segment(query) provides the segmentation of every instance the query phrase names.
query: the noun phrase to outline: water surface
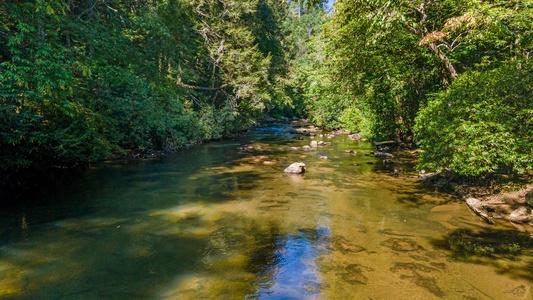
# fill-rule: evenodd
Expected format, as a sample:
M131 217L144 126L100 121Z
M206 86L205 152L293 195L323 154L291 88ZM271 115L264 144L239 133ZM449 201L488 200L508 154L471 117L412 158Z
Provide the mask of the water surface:
M409 172L410 165L385 166L378 159L365 155L373 150L369 143L351 141L345 136L315 138L332 144L312 150L290 149L310 144L311 137L292 133L290 127L280 125L260 128L244 139L212 143L158 159L102 163L87 171L80 180L54 195L35 195L35 200L1 211L0 218L0 298L15 299L531 299L533 280L533 247L528 236L501 222L495 226L487 226L475 216L457 199L422 188L420 179L391 176L390 171L397 167ZM284 175L283 168L296 161L305 162L308 171L303 175ZM355 150L358 154L348 154L344 150Z

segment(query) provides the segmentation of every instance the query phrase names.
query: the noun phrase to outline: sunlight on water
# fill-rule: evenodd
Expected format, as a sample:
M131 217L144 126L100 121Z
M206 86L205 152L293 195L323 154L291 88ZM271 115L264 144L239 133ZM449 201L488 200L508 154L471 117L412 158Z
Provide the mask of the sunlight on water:
M300 140L290 127L275 126L260 129L244 140L212 143L154 161L116 162L101 164L88 171L80 182L56 195L41 198L1 212L0 261L0 298L19 299L387 299L531 299L533 280L533 245L530 239L504 223L489 227L478 220L464 205L452 197L422 189L419 179L390 176L390 168L367 154L372 150L371 145L348 140L346 136L316 138L333 144L313 150L299 148L310 143L309 135ZM285 167L294 161L304 161L308 171L303 175L289 175L282 172ZM358 154L350 154L344 150L355 150Z

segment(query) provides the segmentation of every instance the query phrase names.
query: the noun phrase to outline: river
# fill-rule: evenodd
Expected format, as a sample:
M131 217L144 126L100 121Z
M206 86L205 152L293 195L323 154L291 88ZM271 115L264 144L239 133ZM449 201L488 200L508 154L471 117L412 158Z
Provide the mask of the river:
M312 150L294 150L310 143L310 136L296 134L288 124L258 128L242 139L209 143L151 160L117 161L96 164L84 173L82 177L55 193L35 194L33 200L1 210L0 217L0 298L13 299L532 299L533 273L533 246L529 237L507 224L487 225L469 211L459 199L424 188L421 179L390 175L392 168L403 168L407 173L412 166L408 163L386 166L369 154L373 149L370 143L349 140L346 135L315 138L332 144ZM289 175L282 172L287 165L299 161L306 163L307 171L304 175Z

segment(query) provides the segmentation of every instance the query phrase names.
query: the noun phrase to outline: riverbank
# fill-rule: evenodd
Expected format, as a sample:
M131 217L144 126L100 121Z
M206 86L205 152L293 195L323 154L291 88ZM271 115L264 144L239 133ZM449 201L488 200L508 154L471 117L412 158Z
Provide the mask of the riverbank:
M453 195L462 199L467 206L478 216L488 224L494 224L498 222L508 222L521 232L527 232L533 239L533 177L529 175L516 176L512 177L507 175L493 176L488 176L484 178L472 178L459 176L449 173L427 173L423 171L417 174L407 174L401 169L395 169L390 175L424 178L424 186L439 192ZM405 160L413 159L414 165L420 152L416 150L405 150L411 148L391 142L374 144L379 157L387 155L383 150L391 150L392 154L401 153ZM391 149L393 145L399 146Z
M409 178L420 178L424 180L423 185L427 188L438 192L457 196L479 217L489 224L494 224L498 222L508 222L521 232L527 232L533 239L533 176L529 174L514 177L506 175L494 176L487 176L483 178L477 178L460 176L449 173L429 173L424 171L416 172L415 169L420 151L415 149L414 145L407 145L394 141L373 142L375 149L371 154L380 158L379 164L389 167L390 175Z
M434 188L439 191L455 195L463 199L472 211L487 223L492 224L499 222L508 222L521 232L527 232L533 239L533 181L531 177L524 176L511 179L506 177L496 179L492 178L483 180L479 179L475 180L455 177L450 175L442 174L436 174L426 179L426 185Z
M14 171L9 171L0 169L0 204L8 204L13 202L22 201L26 197L32 198L35 194L54 193L66 186L73 183L90 167L101 163L116 161L130 162L134 161L159 159L167 155L189 150L191 147L220 140L240 138L253 128L261 125L257 125L227 135L222 138L215 138L208 140L202 140L195 143L187 143L180 145L176 149L162 148L134 149L124 149L109 154L108 156L91 161L81 161L71 162L71 164L42 166Z

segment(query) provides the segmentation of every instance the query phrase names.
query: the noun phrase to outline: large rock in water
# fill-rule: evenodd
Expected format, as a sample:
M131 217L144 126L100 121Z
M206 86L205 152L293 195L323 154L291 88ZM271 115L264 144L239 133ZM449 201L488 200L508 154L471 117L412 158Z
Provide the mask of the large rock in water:
M466 201L465 201L469 208L483 219L489 223L494 224L493 218L492 217L483 206L483 202L475 198L467 198Z
M286 173L297 174L301 174L305 172L305 164L300 162L296 162L292 164L283 171Z

